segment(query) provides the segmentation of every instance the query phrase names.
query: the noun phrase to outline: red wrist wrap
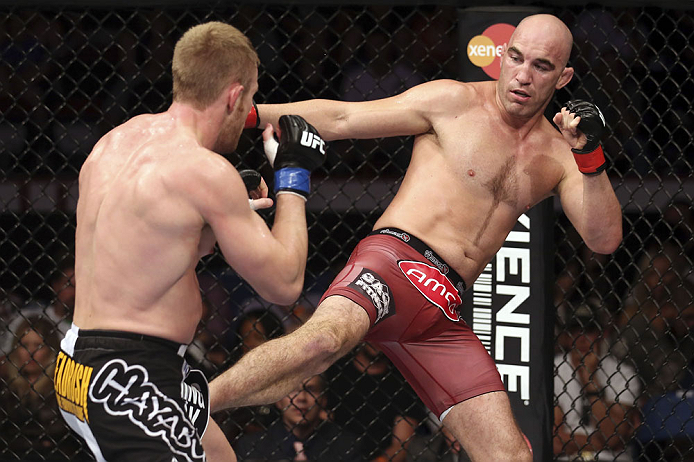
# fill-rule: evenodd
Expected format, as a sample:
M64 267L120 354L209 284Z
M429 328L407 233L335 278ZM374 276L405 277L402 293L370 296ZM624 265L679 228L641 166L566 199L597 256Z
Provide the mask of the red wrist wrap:
M574 158L578 166L579 171L585 174L590 175L598 174L604 170L606 166L606 162L602 148L599 144L596 149L588 153L578 153L573 151Z
M248 114L244 125L244 129L253 128L258 128L260 121L258 115L257 106L253 100L252 107Z

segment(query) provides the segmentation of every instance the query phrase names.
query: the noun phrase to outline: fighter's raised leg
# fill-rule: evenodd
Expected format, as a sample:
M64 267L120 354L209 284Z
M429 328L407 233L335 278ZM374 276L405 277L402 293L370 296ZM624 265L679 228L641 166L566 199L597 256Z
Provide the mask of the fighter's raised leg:
M369 317L362 307L341 295L325 298L311 318L297 330L287 335L260 345L242 357L240 361L210 383L211 411L215 412L226 408L271 403L277 401L299 387L304 380L325 370L340 357L347 353L363 338L370 326Z

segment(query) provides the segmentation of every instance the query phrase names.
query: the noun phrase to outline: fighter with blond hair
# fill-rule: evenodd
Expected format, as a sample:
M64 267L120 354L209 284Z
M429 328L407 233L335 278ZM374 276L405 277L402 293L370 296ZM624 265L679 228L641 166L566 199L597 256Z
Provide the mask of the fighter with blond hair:
M257 90L258 57L247 37L234 27L217 21L192 27L177 42L173 57L173 103L164 113L138 115L110 131L97 142L80 171L76 239L76 296L74 322L61 345L54 382L61 412L71 427L84 438L97 460L168 461L236 460L235 455L217 424L209 418L207 381L201 372L190 369L182 356L192 340L203 309L195 268L202 256L211 253L216 241L227 263L266 299L279 305L296 301L302 289L307 252L305 201L310 189L309 175L324 159L324 146L309 147L299 144L302 133L318 134L298 116L283 117L279 150L276 159L276 213L272 230L249 205L248 192L238 171L221 155L235 150ZM252 208L271 206L266 185L262 184ZM265 137L273 136L271 127L266 130Z

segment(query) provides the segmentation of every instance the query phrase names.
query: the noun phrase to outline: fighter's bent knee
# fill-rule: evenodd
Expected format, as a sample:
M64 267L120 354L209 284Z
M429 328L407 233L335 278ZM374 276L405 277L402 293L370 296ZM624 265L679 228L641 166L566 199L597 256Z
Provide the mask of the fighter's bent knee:
M307 354L321 358L325 358L327 359L332 357L340 351L343 342L330 328L329 329L316 331L309 341L306 346Z
M479 455L476 457L471 457L472 462L533 462L533 458L530 452L527 448L522 451L513 453L500 451L490 447L490 450L483 455Z
M484 459L490 462L533 462L533 457L529 447L524 440L523 444L514 448L506 450L499 448L495 451L491 450L490 458Z

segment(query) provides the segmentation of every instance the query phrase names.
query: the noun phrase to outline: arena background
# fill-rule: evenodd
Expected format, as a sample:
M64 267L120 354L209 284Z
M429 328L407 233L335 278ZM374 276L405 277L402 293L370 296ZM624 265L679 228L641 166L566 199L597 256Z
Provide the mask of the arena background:
M91 460L84 447L64 430L51 392L37 380L33 393L21 386L28 363L17 364L12 320L44 316L60 331L62 319L69 319L78 171L96 139L134 114L164 111L170 103L170 60L174 42L188 27L210 19L232 23L249 35L261 58L257 102L287 102L315 97L360 100L396 94L417 83L439 78L459 79L464 52L459 45L459 13L476 2L400 2L398 6L377 4L346 5L341 2L163 2L29 1L0 3L0 206L0 269L2 348L0 355L0 460ZM576 97L592 100L603 109L609 128L603 144L609 161L608 173L624 211L624 242L612 256L594 255L587 250L556 203L550 222L552 281L545 289L553 303L547 311L548 321L555 323L553 352L567 363L581 331L597 324L604 335L598 342L620 359L622 381L638 395L628 403L638 410L636 418L617 422L612 412L592 433L614 429L602 438L637 460L694 460L693 338L694 314L692 263L694 247L692 112L694 53L694 2L624 1L580 5L573 2L491 3L500 6L535 6L560 16L574 32L575 44L570 64L577 70L572 84L558 93L548 112L555 112L563 101ZM242 354L237 327L242 314L259 306L281 317L286 330L294 327L311 312L317 298L394 195L409 158L412 138L331 142L326 166L314 176L314 193L307 206L310 244L304 297L292 307L267 307L227 266L218 253L202 260L198 271L208 311L190 355L212 378ZM237 153L228 158L234 165L258 169L269 179L272 174L262 155L259 131L245 131ZM261 429L274 414L269 406L218 416L233 443L249 424ZM555 449L575 443L582 447L580 460L597 460L577 431L563 440L555 428L554 440L546 439ZM549 405L558 404L566 390L554 369L555 393ZM569 322L589 312L581 330L570 330ZM49 351L55 348L55 335L46 335ZM50 357L42 366L51 377ZM580 412L581 402L573 402L573 411ZM271 222L273 213L261 212ZM416 434L427 434L426 424Z

